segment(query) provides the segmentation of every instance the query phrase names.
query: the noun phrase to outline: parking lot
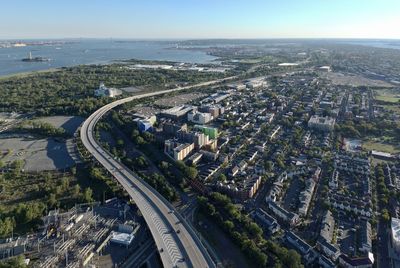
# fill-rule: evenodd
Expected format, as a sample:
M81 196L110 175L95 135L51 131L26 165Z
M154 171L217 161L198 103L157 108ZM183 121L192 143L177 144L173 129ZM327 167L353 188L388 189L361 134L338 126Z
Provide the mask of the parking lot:
M57 128L63 128L68 134L73 135L80 125L84 120L84 118L77 116L51 116L47 117L42 117L34 120L38 121L48 123Z

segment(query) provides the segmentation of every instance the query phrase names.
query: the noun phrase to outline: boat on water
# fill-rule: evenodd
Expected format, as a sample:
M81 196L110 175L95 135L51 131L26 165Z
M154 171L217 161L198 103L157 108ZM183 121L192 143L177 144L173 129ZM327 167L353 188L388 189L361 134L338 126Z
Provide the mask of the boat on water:
M32 57L32 53L30 51L29 54L28 58L23 58L22 61L27 62L46 62L51 60L48 58L37 56L39 57Z

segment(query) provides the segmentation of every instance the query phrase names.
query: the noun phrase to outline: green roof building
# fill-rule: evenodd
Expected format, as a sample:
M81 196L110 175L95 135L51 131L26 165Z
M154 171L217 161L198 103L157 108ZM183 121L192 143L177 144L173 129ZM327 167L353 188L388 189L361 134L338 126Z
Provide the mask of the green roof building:
M216 128L208 127L200 125L195 125L195 129L196 128L200 130L206 135L207 135L212 139L214 139L218 138L218 129Z

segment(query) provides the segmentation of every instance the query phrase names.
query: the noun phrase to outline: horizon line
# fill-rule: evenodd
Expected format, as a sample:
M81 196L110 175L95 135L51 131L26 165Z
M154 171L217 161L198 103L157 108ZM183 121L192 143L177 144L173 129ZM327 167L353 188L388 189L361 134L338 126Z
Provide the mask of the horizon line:
M250 37L246 38L240 37L212 37L208 38L204 37L194 38L196 37L184 38L160 38L156 37L152 38L130 37L23 37L19 38L5 37L0 37L0 41L7 41L30 40L66 40L81 39L114 40L112 39L121 40L148 41L187 41L210 40L272 40L371 40L375 41L382 40L389 40L400 41L400 37L398 38L390 38L368 37Z

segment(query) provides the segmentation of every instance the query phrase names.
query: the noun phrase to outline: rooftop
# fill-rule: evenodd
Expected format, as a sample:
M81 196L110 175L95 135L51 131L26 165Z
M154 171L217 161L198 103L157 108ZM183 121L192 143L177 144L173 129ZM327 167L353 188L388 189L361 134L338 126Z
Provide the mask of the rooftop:
M394 240L399 241L400 241L400 219L392 217L391 222L392 236Z

